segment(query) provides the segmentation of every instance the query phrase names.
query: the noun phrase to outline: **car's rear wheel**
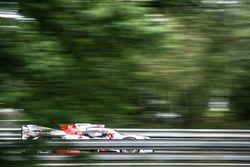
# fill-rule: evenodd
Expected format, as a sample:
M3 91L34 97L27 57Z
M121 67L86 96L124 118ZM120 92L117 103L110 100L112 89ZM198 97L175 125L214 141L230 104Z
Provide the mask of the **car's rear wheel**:
M138 149L121 149L120 152L123 153L139 153L140 150ZM123 138L123 140L136 140L136 138L132 137L127 137Z

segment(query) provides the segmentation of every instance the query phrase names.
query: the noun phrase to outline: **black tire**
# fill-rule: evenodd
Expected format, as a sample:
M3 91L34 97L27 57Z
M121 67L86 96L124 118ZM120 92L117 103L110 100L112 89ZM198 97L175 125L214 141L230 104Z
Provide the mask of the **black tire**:
M123 153L130 154L128 153L132 154L135 153L139 153L140 150L138 149L121 149L120 152ZM132 137L127 137L123 138L123 140L136 140L136 138Z

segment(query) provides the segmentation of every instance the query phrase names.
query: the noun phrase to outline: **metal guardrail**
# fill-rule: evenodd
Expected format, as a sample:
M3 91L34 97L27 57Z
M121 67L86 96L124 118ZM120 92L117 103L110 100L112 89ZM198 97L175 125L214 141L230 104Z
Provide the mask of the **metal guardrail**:
M48 141L44 142L47 148L54 149L59 149L57 148L65 149L69 149L92 150L96 150L101 148L116 149L144 149L167 150L235 150L239 150L250 151L250 141L225 141L221 140L217 141L202 141L198 140L188 141L171 141L162 139L138 140L104 140L95 139L91 140L78 140L64 141L66 140ZM22 148L32 148L43 149L42 143L43 142L26 140L24 141L0 141L0 148L10 148L8 149L15 148L13 149Z
M52 163L38 164L38 166L61 166L59 167L68 166L93 166L98 167L96 166L109 167L111 166L124 167L138 166L142 167L147 166L156 167L154 166L161 167L249 167L249 164L247 163L209 163L147 163L149 162L143 163L132 162L129 162L125 163L73 163L69 164L61 163Z
M139 134L151 137L152 138L242 138L242 139L246 138L250 138L250 130L230 129L117 129L117 130L127 134Z
M81 141L77 140L73 141L65 140L59 140L47 141L43 144L38 141L21 141L21 128L0 128L0 164L4 164L4 166L13 166L13 164L29 164L33 163L39 166L127 166L151 166L184 167L235 167L250 166L250 130L220 129L127 129L115 128L118 130L127 134L138 134L148 136L152 138L148 140L87 140ZM57 149L80 149L88 154L62 155L53 153L51 154L44 154L24 153L22 152L27 149L35 150L36 149L48 149L52 150ZM122 149L154 149L155 153L132 154L110 153L90 153L87 151L101 149L99 148Z
M0 132L16 132L21 133L21 128L0 128Z
M9 128L5 127L7 128L0 128L0 140L20 140L21 138L21 128Z
M115 129L122 132L122 133L129 134L133 134L138 135L138 134L147 136L153 138L236 138L243 139L250 138L250 130L224 129L133 129L117 128L113 128ZM13 137L13 138L14 139L19 139L14 137L21 137L21 128L0 128L0 138L3 137Z
M213 154L215 155L203 154L156 154L106 154L108 153L98 154L91 153L86 156L85 154L81 155L55 155L51 154L45 155L4 155L0 158L11 161L12 164L18 164L22 163L26 164L30 164L34 163L38 166L169 166L186 166L200 166L198 167L207 166L212 166L216 167L221 166L226 167L232 166L236 167L241 166L250 166L250 155L235 155L232 153L227 155Z

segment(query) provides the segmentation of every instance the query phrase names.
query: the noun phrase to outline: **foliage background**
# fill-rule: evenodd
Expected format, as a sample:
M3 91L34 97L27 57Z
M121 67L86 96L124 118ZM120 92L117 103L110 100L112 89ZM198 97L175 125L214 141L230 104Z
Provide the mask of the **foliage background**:
M0 2L0 83L0 108L16 108L23 109L24 117L34 123L49 126L55 126L59 123L85 122L104 123L110 126L118 127L211 128L248 128L250 116L249 111L250 92L249 39L249 24L250 8L248 0L231 1L227 0L156 0L152 1L80 0L45 0L41 1L33 0L18 1L13 0ZM215 101L216 103L226 102L226 110L215 109L211 110L208 105Z

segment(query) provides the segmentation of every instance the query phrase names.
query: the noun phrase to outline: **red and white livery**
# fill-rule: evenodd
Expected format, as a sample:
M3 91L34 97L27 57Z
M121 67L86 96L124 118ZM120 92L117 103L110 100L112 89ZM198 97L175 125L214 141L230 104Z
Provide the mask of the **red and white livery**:
M82 140L103 139L108 139L113 140L111 139L131 140L144 139L148 139L150 138L145 136L139 135L127 135L120 132L114 129L109 128L105 128L104 124L79 123L78 123L74 123L76 124L60 124L59 126L61 130L54 129L46 127L35 125L26 125L22 126L22 139L25 140L31 139L32 140L40 139L46 137L54 138L55 137L67 140ZM99 149L98 152L111 152L132 153L140 153L153 152L153 150L149 150L129 149L122 149L118 150L108 149ZM78 153L81 151L79 150L55 150L55 152L60 153Z

